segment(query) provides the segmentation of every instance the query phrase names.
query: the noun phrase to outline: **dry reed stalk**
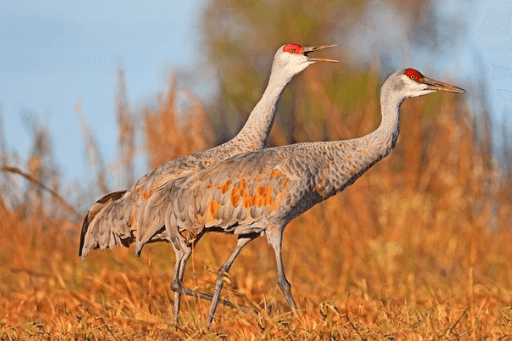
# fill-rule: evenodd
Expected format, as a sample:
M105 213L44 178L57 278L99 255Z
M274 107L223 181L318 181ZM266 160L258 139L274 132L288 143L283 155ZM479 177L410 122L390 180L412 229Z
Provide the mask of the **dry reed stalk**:
M156 112L146 108L144 112L144 130L146 149L149 160L150 168L154 168L166 162L191 153L202 150L212 146L214 133L204 110L199 101L194 98L189 97L191 104L188 109L180 113L177 108L178 100L177 77L173 75L166 95L159 95L159 107ZM183 116L183 123L178 122Z
M80 120L81 131L84 141L85 148L88 162L94 168L96 173L97 185L99 188L99 192L104 194L109 192L109 190L106 181L106 172L105 165L100 152L96 141L92 135L88 127L85 119L82 115L82 102L77 102L74 107L74 111Z
M77 212L72 205L69 204L58 192L58 188L54 189L46 186L46 185L34 178L28 173L22 171L16 167L0 166L0 171L7 172L20 175L21 176L30 182L40 187L51 194L51 196L60 202L64 206L72 213L73 213L76 218L82 218L82 215ZM54 186L56 186L55 183L54 181Z
M134 182L134 167L133 162L135 155L136 133L135 135L134 115L128 108L128 104L124 71L123 67L119 65L118 72L118 88L116 98L116 116L119 129L118 134L118 147L120 155L120 164L123 169L123 173L124 187L130 187Z

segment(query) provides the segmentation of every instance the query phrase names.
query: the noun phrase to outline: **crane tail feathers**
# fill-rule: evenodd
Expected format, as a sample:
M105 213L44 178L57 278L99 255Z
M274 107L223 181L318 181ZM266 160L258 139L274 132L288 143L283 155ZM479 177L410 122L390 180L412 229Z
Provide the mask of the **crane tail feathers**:
M135 251L136 256L140 256L143 247L146 243L151 242L152 237L162 229L164 228L165 222L161 218L159 219L154 219L151 223L147 229L145 227L144 232L139 238L136 238L136 242ZM141 227L146 225L145 224L139 225L139 228L143 228Z
M102 250L109 248L113 249L116 246L123 246L128 247L134 239L132 233L125 223L123 219L118 219L116 212L118 202L127 191L120 191L107 194L96 202L91 208L84 218L82 225L81 233L80 237L79 254L83 261L91 249L99 248Z
M85 258L86 254L84 256L84 248L83 250L84 245L85 237L87 233L88 227L88 223L89 211L84 218L82 225L80 239L79 251L79 255L82 259L82 262Z

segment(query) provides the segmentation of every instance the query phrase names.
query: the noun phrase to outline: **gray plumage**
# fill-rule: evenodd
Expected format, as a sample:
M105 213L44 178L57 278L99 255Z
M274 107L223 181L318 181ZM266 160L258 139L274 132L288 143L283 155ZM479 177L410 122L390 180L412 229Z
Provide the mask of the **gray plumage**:
M138 218L139 232L136 243L136 253L140 254L145 243L161 240L171 242L177 258L171 287L175 290L175 313L177 318L179 307L179 294L188 292L181 285L185 264L195 243L207 232L216 231L238 235L238 243L228 259L219 270L207 323L212 321L223 283L223 274L228 271L241 249L253 239L259 236L266 236L276 255L279 286L292 309L296 311L297 307L290 291L291 287L285 276L281 253L281 241L284 228L290 221L316 204L336 194L355 182L359 177L377 162L390 153L396 143L399 132L399 108L404 99L423 95L437 91L443 91L463 93L462 89L426 78L415 69L399 70L389 77L381 89L381 102L382 120L379 128L364 137L342 141L305 143L267 149L235 156L189 177L166 183L146 203ZM198 294L202 297L211 298L205 294Z
M162 184L173 179L193 174L231 156L264 148L268 145L268 138L275 118L276 106L282 92L293 76L300 72L312 64L319 61L335 61L333 60L309 57L308 53L331 46L304 47L294 44L288 44L281 47L275 54L270 77L268 85L261 99L251 113L244 127L235 138L217 147L176 159L158 167L138 181L129 190L109 193L94 204L84 219L82 226L79 253L83 260L91 249L98 248L102 250L122 245L127 247L133 242L137 228L135 223L138 212L142 206Z

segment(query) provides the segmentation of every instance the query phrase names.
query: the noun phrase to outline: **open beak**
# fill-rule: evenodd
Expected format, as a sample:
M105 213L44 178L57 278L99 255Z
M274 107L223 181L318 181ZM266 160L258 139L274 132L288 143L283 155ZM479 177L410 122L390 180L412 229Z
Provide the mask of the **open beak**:
M441 91L456 93L460 93L462 94L466 92L464 89L445 83L431 79L428 78L423 76L421 79L421 83L426 84L428 90Z
M324 45L320 46L316 46L312 47L305 46L307 47L303 47L304 54L310 61L321 62L338 62L337 60L322 58L313 58L308 56L309 53L323 49L338 46L336 45Z

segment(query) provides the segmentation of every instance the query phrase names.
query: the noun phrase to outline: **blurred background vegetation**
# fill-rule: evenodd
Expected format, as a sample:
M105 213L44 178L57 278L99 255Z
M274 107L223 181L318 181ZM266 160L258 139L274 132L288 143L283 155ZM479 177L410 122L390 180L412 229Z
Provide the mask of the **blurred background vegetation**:
M142 152L148 159L147 171L169 160L226 142L239 131L266 86L275 49L288 42L315 45L336 43L340 47L324 51L322 55L340 60L338 65L314 65L293 80L283 94L271 139L272 145L359 137L376 128L380 121L379 90L387 74L407 65L417 52L430 61L456 57L457 45L465 31L464 16L448 17L437 14L438 2L426 0L378 2L339 0L329 2L292 0L251 2L236 0L211 1L202 16L204 58L214 67L219 86L215 99L203 104L187 89L178 87L179 71L171 78L169 88L141 110L129 109L123 66L118 69L117 109L119 162L114 167L117 180L113 187L99 147L83 118L80 103L74 108L81 121L86 155L97 182L92 186L62 184L47 128L34 115L24 118L33 136L33 148L28 161L8 152L0 124L1 179L0 264L3 279L0 285L0 338L19 337L153 338L158 339L213 337L268 338L272 335L297 339L408 337L414 339L436 335L453 337L473 335L474 339L493 339L512 334L512 273L510 269L512 233L511 151L506 142L508 130L491 131L492 120L485 97L479 95L483 82L459 84L451 80L448 72L439 75L434 61L431 70L421 70L425 75L467 88L467 96L438 94L406 101L402 107L401 133L397 148L347 190L293 221L285 232L283 252L289 278L305 315L285 324L287 306L278 289L272 252L262 239L248 246L234 265L225 295L239 303L259 306L262 318L221 307L213 332L200 331L208 304L188 299L182 320L187 321L181 330L168 330L172 313L169 287L173 261L169 245L152 245L141 259L134 258L132 249L92 253L82 265L77 255L81 217L102 193L130 186L136 180L134 160ZM203 239L187 269L186 286L211 292L216 270L233 246L234 238L214 234ZM365 25L383 34L378 40L352 34ZM400 48L387 51L377 42L390 32ZM371 20L378 15L390 17L390 27L382 27ZM351 39L361 39L359 50L347 49ZM504 144L496 148L497 135Z

